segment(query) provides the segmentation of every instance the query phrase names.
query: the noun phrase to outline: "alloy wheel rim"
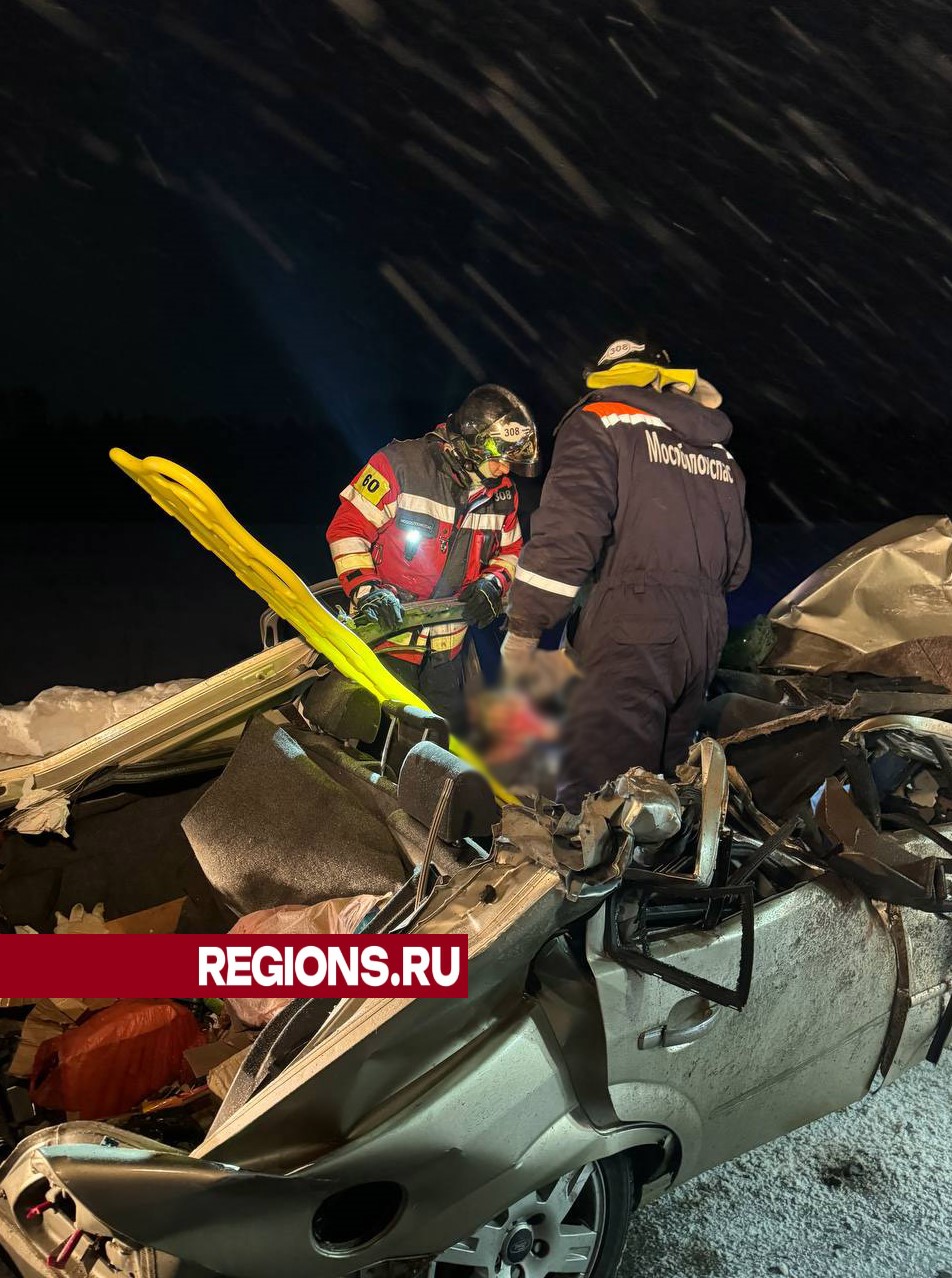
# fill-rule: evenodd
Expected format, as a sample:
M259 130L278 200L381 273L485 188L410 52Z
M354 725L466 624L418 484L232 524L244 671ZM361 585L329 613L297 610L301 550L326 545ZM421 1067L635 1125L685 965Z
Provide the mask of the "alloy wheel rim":
M428 1278L462 1278L464 1270L475 1278L542 1278L562 1274L587 1278L597 1262L607 1209L604 1179L599 1165L592 1163L559 1178L556 1182L531 1193L469 1236L446 1250L429 1265Z

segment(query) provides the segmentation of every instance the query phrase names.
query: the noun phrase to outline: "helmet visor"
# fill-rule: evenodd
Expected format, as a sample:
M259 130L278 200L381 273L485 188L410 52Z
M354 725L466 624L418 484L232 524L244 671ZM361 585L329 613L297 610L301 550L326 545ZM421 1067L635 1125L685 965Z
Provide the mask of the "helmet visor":
M486 457L505 462L517 473L529 476L538 473L539 451L536 428L532 422L510 418L500 420L492 425L480 441Z

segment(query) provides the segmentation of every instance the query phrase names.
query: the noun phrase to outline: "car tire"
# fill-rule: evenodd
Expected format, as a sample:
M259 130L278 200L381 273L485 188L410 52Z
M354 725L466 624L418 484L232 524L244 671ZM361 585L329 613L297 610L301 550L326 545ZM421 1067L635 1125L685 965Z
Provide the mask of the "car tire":
M626 1244L631 1217L636 1205L633 1173L630 1160L626 1154L618 1154L597 1164L605 1180L607 1208L605 1227L602 1234L595 1266L588 1278L612 1278L616 1271Z
M588 1165L532 1192L467 1238L449 1248L428 1267L427 1278L552 1278L569 1273L574 1278L613 1278L623 1251L635 1199L632 1167L626 1155L621 1154Z

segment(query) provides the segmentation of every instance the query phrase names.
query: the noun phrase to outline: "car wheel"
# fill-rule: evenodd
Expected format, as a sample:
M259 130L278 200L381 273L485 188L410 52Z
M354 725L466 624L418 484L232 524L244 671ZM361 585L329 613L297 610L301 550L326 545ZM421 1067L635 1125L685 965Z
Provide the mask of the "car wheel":
M634 1201L631 1165L623 1154L589 1164L527 1195L473 1234L444 1251L429 1267L428 1278L546 1278L550 1275L572 1274L584 1278L612 1278L621 1256Z

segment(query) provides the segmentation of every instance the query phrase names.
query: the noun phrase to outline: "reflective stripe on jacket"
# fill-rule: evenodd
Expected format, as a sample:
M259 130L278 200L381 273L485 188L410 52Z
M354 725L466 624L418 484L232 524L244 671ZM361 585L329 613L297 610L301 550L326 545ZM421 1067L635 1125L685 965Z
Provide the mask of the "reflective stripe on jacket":
M558 429L553 460L518 568L509 603L510 627L515 634L535 635L557 624L569 613L580 590L592 581L641 589L667 586L720 596L742 584L750 564L750 531L744 507L745 483L741 469L726 447L733 427L725 414L675 392L619 386L590 394L571 410Z
M441 427L420 439L394 442L375 454L340 495L341 503L326 533L338 576L348 597L365 585L379 582L392 588L405 601L450 597L484 574L497 577L505 593L510 587L522 546L516 486L506 476L492 489L457 470ZM467 625L450 623L419 629L389 640L379 651L419 663L427 650L452 657L462 647Z

